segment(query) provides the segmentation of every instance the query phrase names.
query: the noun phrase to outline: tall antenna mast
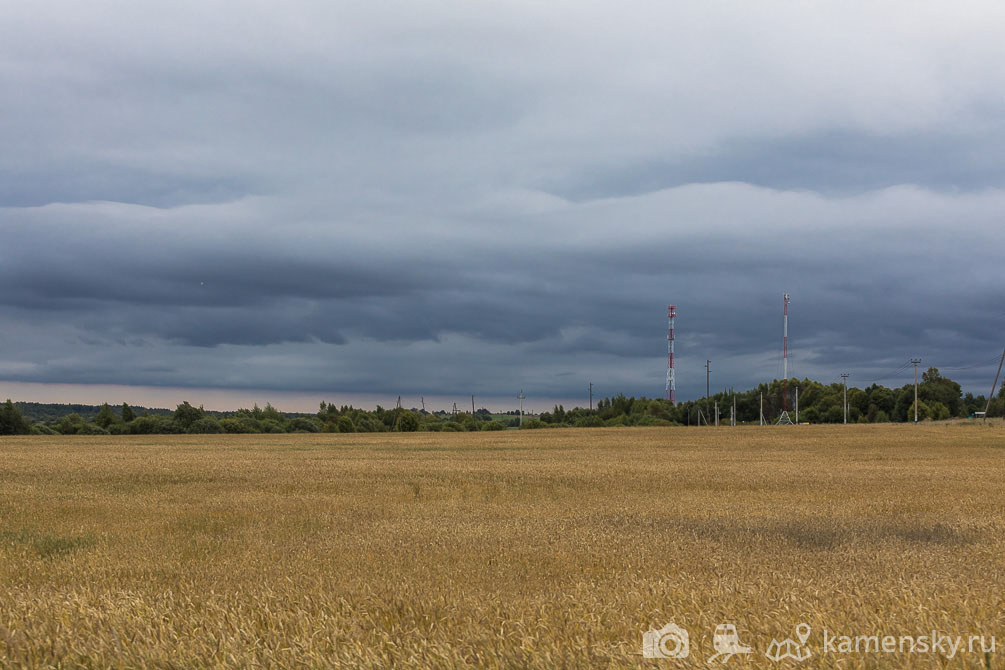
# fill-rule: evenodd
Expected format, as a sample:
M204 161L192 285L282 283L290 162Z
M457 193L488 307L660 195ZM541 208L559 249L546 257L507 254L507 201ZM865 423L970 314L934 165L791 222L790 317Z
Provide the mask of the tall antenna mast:
M523 401L526 397L521 388L519 395L517 396L520 401L520 409L519 422L519 426L522 426L523 412Z
M788 321L788 313L790 298L788 293L783 294L784 309L783 324L783 410L787 412L787 404L788 400L787 389L788 374L787 369L787 343Z
M675 365L674 356L675 322L676 310L675 305L668 305L668 356L665 399L670 401L676 407L675 388Z
M787 344L788 324L788 313L790 298L789 294L785 293L783 296L784 309L783 314L783 403L782 412L776 424L791 425L793 423L787 412L788 398L787 386L788 378L787 364L788 354Z

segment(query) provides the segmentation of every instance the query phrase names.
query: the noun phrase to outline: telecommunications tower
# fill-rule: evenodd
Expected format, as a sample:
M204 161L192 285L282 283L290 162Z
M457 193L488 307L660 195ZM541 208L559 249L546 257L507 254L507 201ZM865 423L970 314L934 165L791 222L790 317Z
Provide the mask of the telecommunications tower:
M675 305L668 305L668 355L666 384L665 399L670 401L674 406L676 405L675 390L674 334L674 328L676 312Z
M788 379L787 364L788 355L787 344L788 322L788 313L790 298L786 292L783 296L783 302L784 306L783 313L783 403L782 412L776 424L783 424L792 425L792 421L787 412L788 399L787 386Z

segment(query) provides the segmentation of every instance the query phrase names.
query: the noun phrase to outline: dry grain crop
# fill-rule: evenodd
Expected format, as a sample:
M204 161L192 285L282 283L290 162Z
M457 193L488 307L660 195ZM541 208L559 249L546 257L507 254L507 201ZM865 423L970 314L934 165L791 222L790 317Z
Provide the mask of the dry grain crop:
M730 622L755 653L735 656L723 667L924 668L1005 668L1005 490L1005 433L999 428L957 425L563 430L446 434L0 438L0 667L245 668L345 667L450 668L708 667L716 624ZM824 653L823 629L839 634L996 634L999 646L992 654ZM641 657L642 633L672 621L691 632L688 659L652 660ZM770 662L764 655L772 638L791 637L798 622L810 623L812 658L804 664Z

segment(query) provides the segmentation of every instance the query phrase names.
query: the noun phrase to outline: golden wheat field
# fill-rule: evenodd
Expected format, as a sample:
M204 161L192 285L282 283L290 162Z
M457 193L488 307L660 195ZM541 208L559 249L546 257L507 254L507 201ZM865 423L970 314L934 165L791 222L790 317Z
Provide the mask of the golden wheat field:
M33 437L0 439L0 667L183 668L570 668L806 667L821 668L1005 668L1005 429L951 424L724 428L649 428L448 433L245 436ZM824 630L834 635L980 635L998 638L995 651L834 653L825 649ZM674 621L689 633L688 658L643 659L642 634ZM767 659L771 640L792 637L801 621L810 625L805 662ZM731 622L749 652L705 663L715 651L715 628Z

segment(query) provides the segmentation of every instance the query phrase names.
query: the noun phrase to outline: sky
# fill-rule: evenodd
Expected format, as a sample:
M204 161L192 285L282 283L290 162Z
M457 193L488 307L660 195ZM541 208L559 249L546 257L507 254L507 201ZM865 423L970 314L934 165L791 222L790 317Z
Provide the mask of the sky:
M423 397L461 404L474 394L509 410L522 388L529 406L587 403L590 382L596 395L664 395L668 304L676 304L677 399L703 397L708 359L712 389L746 389L782 375L782 293L790 293L790 376L900 386L914 377L902 364L916 356L976 393L988 393L1005 339L1005 160L1005 5L994 2L525 2L416 1L402 2L58 2L5 3L0 18L0 395L65 402L161 397L233 409L251 398L285 398L292 409L309 409L322 399L418 406Z

